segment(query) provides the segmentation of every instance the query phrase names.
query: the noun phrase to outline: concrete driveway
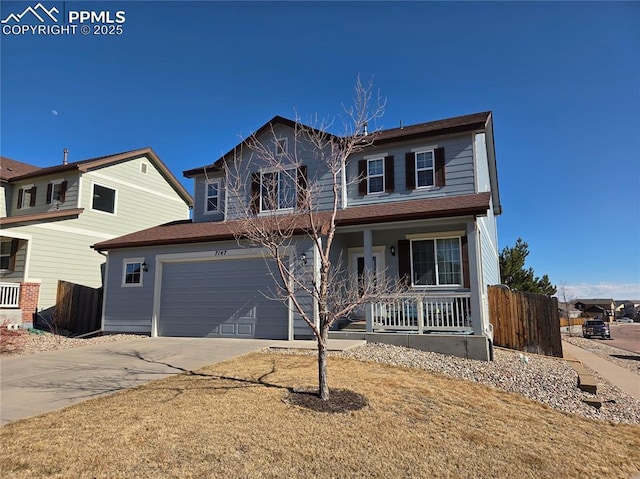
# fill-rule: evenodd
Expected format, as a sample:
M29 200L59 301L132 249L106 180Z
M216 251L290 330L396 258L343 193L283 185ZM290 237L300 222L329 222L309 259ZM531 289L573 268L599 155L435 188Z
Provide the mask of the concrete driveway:
M85 400L143 384L149 381L190 370L195 370L206 365L232 358L279 342L271 340L175 338L159 337L91 345L75 348L18 357L3 358L0 363L0 413L2 425L21 419L68 406Z

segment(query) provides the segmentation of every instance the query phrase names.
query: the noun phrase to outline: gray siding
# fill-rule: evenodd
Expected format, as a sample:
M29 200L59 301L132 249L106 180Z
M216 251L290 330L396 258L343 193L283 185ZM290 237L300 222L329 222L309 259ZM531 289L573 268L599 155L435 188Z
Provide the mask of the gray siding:
M350 157L347 166L347 177L352 180L348 186L348 205L352 206L366 204L397 201L399 200L469 194L475 194L473 146L472 136L470 134L451 137L432 138L390 145L384 145ZM436 186L411 190L406 188L405 154L416 148L432 148L445 147L445 163L446 185L441 187ZM354 180L358 178L358 161L367 158L378 156L394 156L394 192L361 196L358 192L358 183Z
M206 176L203 174L194 178L194 195L193 222L220 221L224 220L224 213L226 200L225 196L226 188L225 178L220 174ZM206 185L210 182L219 182L218 212L205 212L206 200Z

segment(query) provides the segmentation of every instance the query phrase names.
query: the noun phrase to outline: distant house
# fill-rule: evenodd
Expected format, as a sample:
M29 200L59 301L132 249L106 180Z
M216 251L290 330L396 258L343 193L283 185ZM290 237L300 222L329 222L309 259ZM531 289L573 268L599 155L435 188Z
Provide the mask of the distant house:
M69 163L66 156L60 165L42 168L7 158L0 158L0 248L0 321L13 323L30 322L36 307L49 313L56 302L57 281L64 280L93 287L102 286L105 257L89 247L96 242L107 240L143 228L157 225L168 221L188 218L192 200L190 195L150 147L137 150Z
M337 194L326 164L319 161L317 152L343 140L327 133L321 146L296 136L297 122L277 116L255 131L256 138L273 149L273 154L288 159L281 169L275 170L257 160L249 142L243 142L213 163L183 172L195 182L194 220L166 224L93 245L97 251L108 252L108 278L105 284L104 332L141 332L155 336L171 336L297 339L308 338L311 331L291 306L269 299L275 281L262 249L237 242L233 233L243 212L261 216L278 213L285 222L289 214L303 208L309 181L318 187L314 209L321 216L333 207L335 196L339 198L334 254L344 261L343 279L356 281L367 272L405 279L412 290L394 303L374 302L362 311L363 324L360 337L405 337L405 341L421 340L423 348L485 360L490 357L492 334L488 308L487 285L500 283L496 217L501 213L491 111L375 132L369 146L348 158L340 176ZM292 239L287 255L301 259L302 275L319 275L318 250L301 229ZM227 186L235 165L242 167L248 181L240 195L231 194ZM310 317L319 309L311 296L299 293ZM128 271L145 262L149 271L130 277Z
M608 298L604 299L600 298L596 298L592 299L578 299L574 301L574 307L581 312L581 316L591 317L610 318L614 317L616 308L614 300Z
M626 317L640 320L640 300L627 300L623 301L620 301L621 305L620 312L620 317Z

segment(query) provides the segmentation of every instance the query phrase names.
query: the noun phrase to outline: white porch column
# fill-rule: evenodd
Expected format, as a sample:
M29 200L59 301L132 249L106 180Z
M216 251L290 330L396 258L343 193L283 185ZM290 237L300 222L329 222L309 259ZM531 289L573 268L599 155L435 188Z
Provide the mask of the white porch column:
M363 275L365 282L369 279L374 272L373 259L373 254L372 231L369 229L363 229L364 268ZM365 308L366 320L366 332L373 332L373 318L371 308L368 304Z
M481 262L480 251L478 244L479 236L477 232L475 220L469 220L466 225L470 286L470 291L471 295L470 300L471 304L472 324L474 334L482 334L484 330L487 319L483 317L482 298L482 277L480 267Z

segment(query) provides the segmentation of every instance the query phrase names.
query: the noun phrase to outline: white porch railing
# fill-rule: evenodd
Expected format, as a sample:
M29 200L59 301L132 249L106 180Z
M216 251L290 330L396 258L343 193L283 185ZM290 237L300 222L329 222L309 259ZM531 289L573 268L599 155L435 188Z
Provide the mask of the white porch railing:
M5 308L19 308L20 287L20 283L0 283L0 307Z
M447 294L423 293L416 293L386 299L382 298L378 301L370 304L374 330L411 331L415 331L422 335L425 331L458 332L472 332L471 303L470 293L451 293Z

